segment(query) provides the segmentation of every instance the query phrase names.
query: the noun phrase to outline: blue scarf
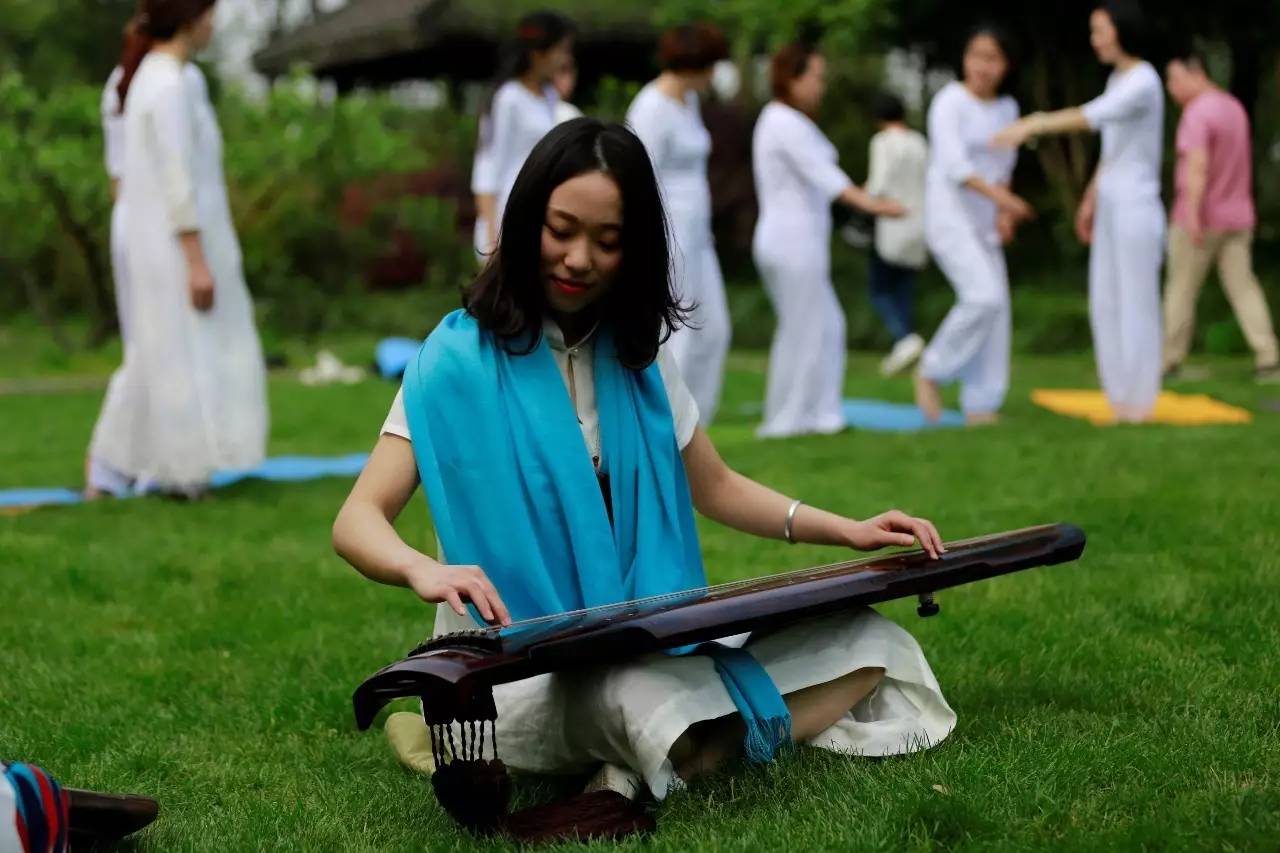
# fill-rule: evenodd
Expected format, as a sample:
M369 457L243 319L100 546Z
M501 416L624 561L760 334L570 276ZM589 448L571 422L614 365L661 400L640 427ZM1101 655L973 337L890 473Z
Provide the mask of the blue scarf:
M602 469L608 472L613 519L611 523L568 391L544 337L528 355L511 355L465 311L448 314L410 361L404 377L404 402L419 473L443 551L451 563L481 565L516 621L706 586L687 479L674 432L672 414L657 363L637 372L619 362L611 335L602 328L595 341L594 377L602 443ZM711 643L695 649L711 657L748 729L744 747L752 761L770 761L778 747L790 741L790 715L775 685L751 653Z

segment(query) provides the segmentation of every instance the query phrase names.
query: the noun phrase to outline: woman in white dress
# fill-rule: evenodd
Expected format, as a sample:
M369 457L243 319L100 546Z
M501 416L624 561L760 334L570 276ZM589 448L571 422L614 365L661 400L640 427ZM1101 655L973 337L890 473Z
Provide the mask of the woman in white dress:
M845 318L830 277L831 204L836 202L880 216L900 216L905 210L895 201L876 199L857 187L839 167L837 150L813 121L825 91L825 59L808 47L794 43L777 52L771 63L772 100L761 112L753 133L753 168L760 215L753 236L753 255L778 319L770 354L763 423L756 432L763 437L782 437L810 433L836 433L845 427L842 393L846 352Z
M925 237L930 251L958 298L922 355L915 381L917 404L928 419L938 421L942 411L939 385L959 381L961 408L971 426L994 422L1009 387L1011 326L1009 286L1003 247L1012 237L1017 224L1033 215L1030 206L1009 189L1017 154L991 146L994 135L1018 117L1018 106L1012 97L999 93L1010 65L1007 38L996 27L980 26L966 40L962 63L962 80L947 84L934 98L927 117L931 149L925 197Z
M1099 61L1114 68L1101 95L1080 107L1029 115L999 134L999 143L1015 147L1036 136L1100 130L1103 142L1100 160L1077 213L1075 225L1079 240L1091 245L1089 271L1090 315L1099 380L1118 422L1144 422L1151 417L1161 385L1161 346L1160 270L1163 261L1166 219L1161 194L1161 165L1163 153L1164 93L1159 73L1141 57L1142 16L1133 3L1115 0L1100 5L1090 16L1090 41Z
M696 402L705 428L711 424L719 404L725 360L730 345L731 327L723 280L712 234L712 202L707 167L713 141L701 117L699 96L709 90L715 63L727 57L727 43L718 29L704 24L675 27L663 34L658 46L663 73L640 90L625 116L628 125L644 143L654 164L673 231L677 294L689 308L689 325L674 332L668 346Z
M149 49L136 65L124 65L121 89L125 109L124 164L119 197L128 210L124 244L128 274L129 336L119 393L109 397L94 432L91 457L132 482L187 496L199 496L215 469L253 467L264 458L267 427L265 368L248 291L243 278L240 249L231 219L222 167L222 139L202 75L187 60L211 39L214 0L144 0L138 21L139 31L150 40Z
M105 164L113 202L109 233L109 246L118 324L121 340L123 358L127 358L129 347L129 292L125 243L124 238L125 208L120 198L120 180L124 165L124 119L119 90L123 75L123 66L117 66L109 76L101 98L100 109L103 131ZM86 455L85 498L94 499L107 494L122 496L131 489L131 479L94 458L91 446ZM125 388L123 365L113 373L109 382L103 407L104 412L117 409L123 404L120 398ZM131 27L126 34L125 55L141 39Z
M662 340L682 319L668 272L669 249L660 195L646 150L629 130L583 117L557 127L531 152L506 211L496 256L464 295L464 309L445 318L415 359L365 469L335 521L333 536L336 551L371 580L409 588L436 608L437 634L623 599L659 589L687 589L704 581L692 510L752 535L866 550L918 541L933 555L943 546L931 522L894 511L861 522L800 504L727 468L697 420L697 408ZM654 655L587 673L541 676L496 688L498 741L506 764L530 772L577 773L606 765L595 783L633 796L646 786L661 799L672 785L712 768L743 745L744 724L711 659ZM868 609L804 622L759 638L740 636L722 642L739 649L790 722L790 739L848 753L880 755L911 752L944 739L956 722L918 645L904 630ZM407 545L392 524L417 489L420 473L441 547L435 559ZM417 737L393 736L406 764L427 747L427 732L420 716L407 717Z
M486 258L492 253L508 195L521 166L536 142L558 123L557 108L561 99L553 83L556 74L573 63L572 49L573 25L569 20L553 12L533 12L521 19L517 27L516 36L499 71L496 87L481 113L471 185L477 213L475 247L479 257Z

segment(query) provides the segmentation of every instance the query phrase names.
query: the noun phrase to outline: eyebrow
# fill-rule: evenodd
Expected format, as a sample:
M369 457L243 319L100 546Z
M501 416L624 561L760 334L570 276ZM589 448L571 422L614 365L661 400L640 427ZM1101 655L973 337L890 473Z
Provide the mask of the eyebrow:
M567 220L575 224L581 224L581 220L572 214L559 208L553 207L549 207L547 212L551 215L555 215ZM597 224L597 228L606 229L621 230L623 224L614 222L606 222Z

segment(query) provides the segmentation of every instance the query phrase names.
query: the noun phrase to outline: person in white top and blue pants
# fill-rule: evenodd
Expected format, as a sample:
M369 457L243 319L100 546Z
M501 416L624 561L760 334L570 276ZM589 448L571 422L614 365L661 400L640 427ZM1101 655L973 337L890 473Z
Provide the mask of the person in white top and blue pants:
M1036 136L1093 130L1102 131L1101 159L1078 210L1075 226L1078 237L1091 246L1089 272L1090 314L1099 379L1117 422L1142 422L1151 418L1161 386L1161 349L1160 269L1163 262L1166 220L1160 193L1163 146L1164 91L1158 72L1139 56L1142 20L1137 4L1123 0L1110 0L1093 11L1090 18L1091 45L1100 61L1114 67L1104 93L1081 107L1028 116L999 134L999 143L1014 147Z
M928 256L923 227L928 146L924 136L906 125L903 102L890 92L880 92L873 98L872 111L880 130L871 139L867 192L877 197L893 199L907 207L907 213L899 218L880 218L876 220L874 242L868 269L869 298L873 308L883 321L894 341L893 349L880 365L881 375L892 376L909 367L923 352L924 342L915 329L914 306L916 274L927 265Z

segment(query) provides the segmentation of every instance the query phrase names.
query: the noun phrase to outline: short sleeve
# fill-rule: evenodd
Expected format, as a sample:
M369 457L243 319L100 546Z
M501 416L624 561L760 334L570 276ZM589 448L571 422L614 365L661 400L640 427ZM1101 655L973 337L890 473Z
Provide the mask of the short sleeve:
M1178 126L1176 138L1176 150L1181 154L1200 149L1207 150L1210 144L1211 128L1206 115L1193 104L1186 109Z
M660 347L658 357L658 364L671 409L678 447L682 452L692 440L699 421L699 413L697 404L683 379L678 366L666 347Z
M864 188L867 193L874 196L883 196L887 188L889 167L889 152L885 149L889 148L889 141L885 132L880 132L872 137L869 148L869 161L867 182Z
M663 119L659 103L651 95L649 90L644 90L633 102L626 115L626 123L644 145L656 169L660 169L664 159L665 145L668 129L667 124Z
M391 434L411 441L411 439L403 397L403 386L397 393L381 429L381 434Z
M1150 108L1149 88L1150 80L1145 67L1139 66L1118 77L1114 76L1102 94L1087 103L1081 108L1087 122L1092 129L1096 130L1107 124L1126 120L1142 114Z

